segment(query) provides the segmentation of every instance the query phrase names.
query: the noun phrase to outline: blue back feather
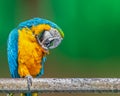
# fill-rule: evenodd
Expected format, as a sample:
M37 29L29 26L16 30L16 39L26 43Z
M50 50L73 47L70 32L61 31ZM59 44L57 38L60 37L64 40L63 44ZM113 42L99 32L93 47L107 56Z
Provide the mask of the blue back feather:
M17 78L20 77L18 73L18 31L19 30L15 29L14 30L13 29L9 35L8 42L7 54L8 52L8 61L9 65L10 73L13 78Z

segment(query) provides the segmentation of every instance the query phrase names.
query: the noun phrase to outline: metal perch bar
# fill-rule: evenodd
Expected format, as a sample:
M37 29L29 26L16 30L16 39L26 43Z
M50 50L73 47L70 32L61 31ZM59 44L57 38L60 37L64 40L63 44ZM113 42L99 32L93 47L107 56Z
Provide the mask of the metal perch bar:
M34 78L32 81L32 86L30 88L31 92L72 92L89 93L120 93L120 78ZM19 78L14 79L8 78L1 78L0 81L0 92L6 92L4 93L11 92L15 92L13 93L20 92L27 92L28 90L27 83L27 79L25 78L21 78L17 79Z

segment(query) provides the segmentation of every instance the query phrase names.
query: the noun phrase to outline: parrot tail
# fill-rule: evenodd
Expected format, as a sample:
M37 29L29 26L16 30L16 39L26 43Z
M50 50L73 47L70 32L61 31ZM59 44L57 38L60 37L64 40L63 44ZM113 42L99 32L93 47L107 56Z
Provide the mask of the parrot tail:
M38 96L38 93L21 93L21 95L19 96Z

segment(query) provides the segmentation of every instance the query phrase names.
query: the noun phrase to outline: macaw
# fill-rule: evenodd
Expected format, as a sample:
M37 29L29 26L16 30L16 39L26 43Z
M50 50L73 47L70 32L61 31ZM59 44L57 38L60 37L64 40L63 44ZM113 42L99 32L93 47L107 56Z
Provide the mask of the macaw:
M44 64L46 60L46 55L50 54L49 53L49 49L52 49L57 47L61 42L63 40L64 34L61 28L57 25L54 23L48 20L40 18L34 18L21 23L20 23L17 28L13 29L10 33L8 39L8 45L7 50L9 67L11 76L13 78L22 78L26 77L28 82L28 90L30 90L30 86L32 85L32 78L39 77L43 75L44 73ZM21 96L37 96L37 93L21 93ZM9 93L9 96L13 96L13 93Z

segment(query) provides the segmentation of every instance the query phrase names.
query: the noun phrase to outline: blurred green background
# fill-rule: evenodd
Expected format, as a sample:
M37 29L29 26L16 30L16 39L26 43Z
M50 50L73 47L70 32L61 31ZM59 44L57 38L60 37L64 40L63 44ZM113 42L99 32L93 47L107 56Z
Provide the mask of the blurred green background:
M63 41L59 47L53 50L51 50L51 54L48 57L47 61L45 65L45 73L44 77L120 77L120 21L120 1L118 0L11 0L5 1L7 0L1 0L0 3L0 66L1 64L0 71L0 77L10 77L9 72L7 60L7 55L6 51L7 47L7 40L9 32L14 28L21 22L35 17L39 17L48 19L54 22L60 26L63 30L65 34L65 37Z
M35 17L39 17L51 20L52 21L59 25L63 30L65 34L65 37L63 41L59 47L55 49L50 51L51 54L48 57L47 61L45 65L45 75L42 77L99 77L120 77L120 0L1 0L0 3L0 66L1 64L0 71L0 76L1 78L6 77L10 77L9 72L7 58L7 39L10 31L14 28L21 22Z
M0 65L1 63L0 72L0 77L8 77L9 75L7 60L7 55L6 51L7 47L7 39L10 31L17 26L20 22L36 17L40 17L48 19L54 22L60 26L63 30L65 34L65 37L63 41L59 47L55 49L50 51L51 54L48 57L45 67L45 76L50 77L120 77L120 70L119 72L120 62L120 5L119 7L120 1L118 0L58 0L11 0L7 1L5 0L1 0L0 3Z

